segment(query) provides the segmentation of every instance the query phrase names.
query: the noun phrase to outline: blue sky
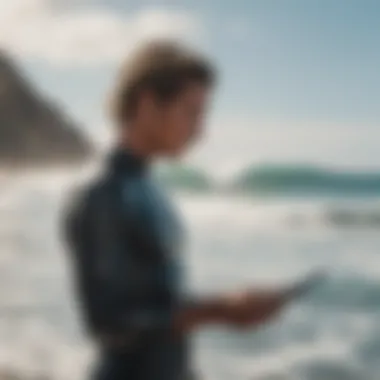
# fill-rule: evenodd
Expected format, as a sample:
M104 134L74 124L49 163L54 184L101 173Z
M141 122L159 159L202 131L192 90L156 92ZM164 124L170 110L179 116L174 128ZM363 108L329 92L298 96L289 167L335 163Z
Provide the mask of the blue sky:
M21 27L30 26L24 33L9 32L6 25L0 28L0 44L9 49L17 56L36 84L65 107L85 129L102 141L111 128L104 116L104 98L111 86L113 77L121 59L137 41L154 36L175 36L199 47L215 60L220 69L221 79L209 123L209 135L190 158L198 164L220 171L232 170L248 162L301 162L350 167L380 167L380 154L378 148L380 140L380 3L376 0L248 0L210 1L206 0L138 1L110 0L106 1L76 0L15 0L13 9L6 9L8 19L24 17ZM0 7L6 7L7 0L0 0Z

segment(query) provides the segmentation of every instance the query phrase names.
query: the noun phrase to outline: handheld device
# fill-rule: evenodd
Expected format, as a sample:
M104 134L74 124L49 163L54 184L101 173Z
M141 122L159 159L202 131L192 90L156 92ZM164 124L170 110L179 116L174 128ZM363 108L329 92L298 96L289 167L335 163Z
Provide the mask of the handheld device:
M327 276L325 272L319 271L309 275L304 279L298 282L289 288L286 292L285 297L291 300L300 298L306 295L313 290L323 283Z

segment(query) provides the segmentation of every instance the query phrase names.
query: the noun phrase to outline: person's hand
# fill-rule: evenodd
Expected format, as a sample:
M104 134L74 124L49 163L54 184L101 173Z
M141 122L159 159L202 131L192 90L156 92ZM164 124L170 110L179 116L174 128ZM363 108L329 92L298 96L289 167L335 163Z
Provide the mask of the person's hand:
M174 331L181 334L189 332L195 328L202 326L213 324L225 324L241 328L252 327L267 322L278 314L287 301L286 291L274 291L264 290L262 291L248 291L206 299L193 303L190 307L186 307L179 311L174 322Z
M278 313L282 310L286 303L286 298L283 291L272 291L265 290L261 291L246 291L230 295L225 298L226 306L226 321L227 323L240 328L244 328L251 327L265 323L276 317Z

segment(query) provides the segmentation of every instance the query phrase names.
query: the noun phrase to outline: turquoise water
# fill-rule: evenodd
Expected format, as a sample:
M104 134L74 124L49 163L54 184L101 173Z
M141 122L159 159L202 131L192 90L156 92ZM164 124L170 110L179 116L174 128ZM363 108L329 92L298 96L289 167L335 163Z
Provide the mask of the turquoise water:
M311 166L283 165L266 165L259 167L253 167L246 170L233 181L233 187L254 193L291 194L303 195L306 194L325 194L345 196L350 195L375 195L380 196L380 173L376 172L363 172L341 171L337 170L320 168Z
M200 332L193 338L194 350L194 364L204 379L233 380L255 379L262 380L377 380L380 364L380 234L376 216L380 207L380 202L375 198L287 198L260 199L199 195L175 195L175 200L188 226L188 245L184 256L188 275L188 285L195 294L201 294L236 289L255 284L279 284L296 279L313 268L325 268L330 274L329 280L307 298L289 306L277 321L256 331L237 331L226 329L214 329ZM29 178L3 179L1 188L0 215L0 371L12 371L25 378L44 375L52 379L83 378L93 357L92 351L81 330L70 288L70 277L57 229L59 211L68 191L69 178L34 176Z

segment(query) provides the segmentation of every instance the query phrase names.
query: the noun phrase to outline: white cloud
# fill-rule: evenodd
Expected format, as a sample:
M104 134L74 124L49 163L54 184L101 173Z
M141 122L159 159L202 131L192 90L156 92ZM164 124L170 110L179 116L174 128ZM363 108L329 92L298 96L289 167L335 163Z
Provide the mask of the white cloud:
M61 65L94 64L112 62L121 58L132 48L144 39L161 37L165 38L172 37L181 39L190 40L198 35L201 28L199 23L194 15L178 11L159 8L144 8L131 14L116 12L116 9L91 5L91 1L72 0L68 1L60 0L0 0L0 47L13 53L18 56L42 60Z

